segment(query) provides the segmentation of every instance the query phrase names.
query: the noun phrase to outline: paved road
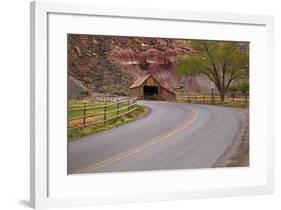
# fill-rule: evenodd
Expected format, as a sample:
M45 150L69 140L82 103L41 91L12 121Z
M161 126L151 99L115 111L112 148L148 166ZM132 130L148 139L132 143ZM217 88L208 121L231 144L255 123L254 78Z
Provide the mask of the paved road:
M142 101L138 103L145 105L151 109L151 113L143 118L123 126L113 129L69 143L68 148L68 173L115 172L131 171L176 169L199 168L212 167L215 163L237 136L242 128L245 116L236 109L196 104L182 104L170 102L160 102Z

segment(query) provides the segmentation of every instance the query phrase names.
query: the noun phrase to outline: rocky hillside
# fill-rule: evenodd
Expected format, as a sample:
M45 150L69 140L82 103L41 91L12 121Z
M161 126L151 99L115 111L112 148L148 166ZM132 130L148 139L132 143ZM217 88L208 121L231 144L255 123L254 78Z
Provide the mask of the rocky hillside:
M205 78L199 78L188 77L180 79L176 76L176 72L179 57L183 55L189 55L195 52L189 46L188 41L171 39L149 38L141 38L106 36L82 35L68 35L68 67L69 75L73 79L80 82L83 90L86 89L96 93L107 93L123 95L128 94L128 88L136 79L147 74L152 74L162 85L171 90L180 90L198 91L205 88L206 83ZM79 84L76 82L72 82L69 86ZM72 89L78 90L74 86Z

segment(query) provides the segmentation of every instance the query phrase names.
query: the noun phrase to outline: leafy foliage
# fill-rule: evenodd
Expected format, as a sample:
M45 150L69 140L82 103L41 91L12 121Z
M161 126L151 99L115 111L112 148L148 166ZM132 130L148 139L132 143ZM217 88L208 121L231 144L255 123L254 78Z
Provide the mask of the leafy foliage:
M81 90L81 95L84 96L89 96L90 94L88 90L83 90L82 92Z
M238 85L231 86L227 89L230 91L234 91L233 92L239 91L243 93L244 94L248 93L249 91L249 84L248 82L244 82Z
M191 43L192 47L198 52L194 55L190 56L185 56L180 58L180 63L177 72L179 76L187 75L191 75L193 76L202 74L207 76L214 84L217 88L221 96L221 100L224 100L225 93L231 84L234 80L245 79L249 78L249 64L248 43L234 42L208 41L192 41Z

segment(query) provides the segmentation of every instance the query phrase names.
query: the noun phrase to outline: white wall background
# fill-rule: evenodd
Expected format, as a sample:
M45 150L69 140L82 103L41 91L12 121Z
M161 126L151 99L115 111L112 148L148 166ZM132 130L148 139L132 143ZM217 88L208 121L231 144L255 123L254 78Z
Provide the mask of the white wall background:
M0 156L0 209L7 210L11 209L15 210L28 208L29 190L29 0L8 0L0 2L0 76ZM124 210L135 209L159 209L163 210L170 209L226 209L230 210L245 209L268 209L272 210L277 209L281 209L281 185L280 181L281 173L281 146L280 142L281 132L281 112L279 108L281 105L281 84L280 61L281 50L280 46L281 28L280 18L281 16L281 7L278 0L258 0L254 1L236 0L139 0L91 0L97 4L106 5L131 6L137 7L167 9L183 9L193 11L201 11L224 12L258 14L267 14L275 16L276 27L275 30L275 100L275 112L276 118L275 122L276 174L276 190L274 195L237 197L231 198L205 199L137 204L128 204L109 206L99 206L94 208L102 210L120 209ZM83 209L93 209L91 206Z

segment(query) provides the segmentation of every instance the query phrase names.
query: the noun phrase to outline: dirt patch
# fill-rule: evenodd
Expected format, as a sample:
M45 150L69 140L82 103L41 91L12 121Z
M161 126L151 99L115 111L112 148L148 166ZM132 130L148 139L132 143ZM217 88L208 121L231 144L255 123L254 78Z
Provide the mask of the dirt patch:
M249 166L249 114L249 110L247 109L239 109L240 114L244 116L242 116L243 123L243 127L241 127L240 132L233 142L225 152L217 161L214 165L214 167L238 167Z

